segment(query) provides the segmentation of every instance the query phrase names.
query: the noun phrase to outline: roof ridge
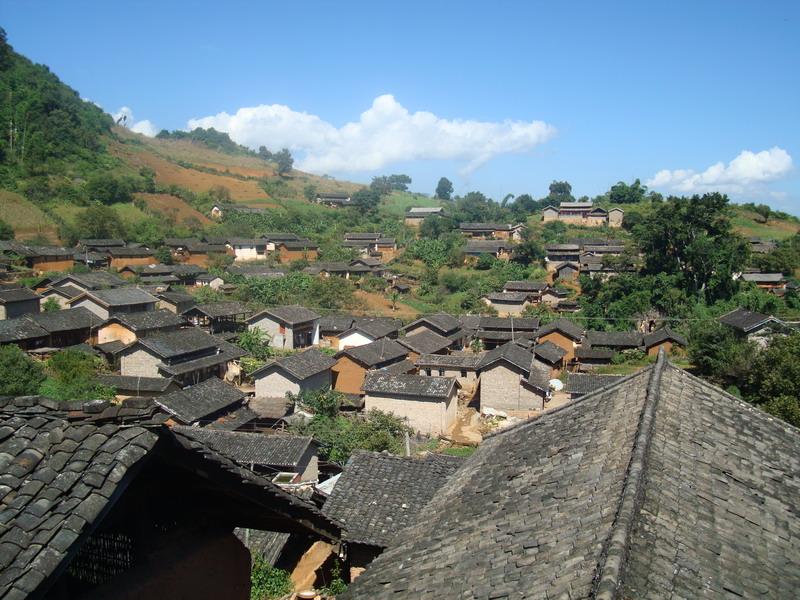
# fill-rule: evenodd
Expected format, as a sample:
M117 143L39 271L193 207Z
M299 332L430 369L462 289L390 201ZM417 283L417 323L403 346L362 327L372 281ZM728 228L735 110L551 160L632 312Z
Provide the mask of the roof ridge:
M631 453L631 457L623 484L619 506L596 571L594 579L593 597L602 600L613 600L617 598L620 591L630 549L632 531L643 500L646 464L655 421L655 412L659 402L661 377L667 363L663 349L659 351L657 362L651 372L646 395Z

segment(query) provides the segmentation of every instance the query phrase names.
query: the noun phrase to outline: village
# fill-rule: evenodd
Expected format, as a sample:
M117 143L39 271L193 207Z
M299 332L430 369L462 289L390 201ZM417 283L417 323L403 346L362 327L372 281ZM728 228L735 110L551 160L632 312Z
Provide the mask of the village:
M233 550L237 535L253 555L289 572L295 591L325 589L332 581L343 586L364 577L366 589L374 585L370 566L384 554L424 507L436 505L437 490L444 488L470 455L491 457L519 436L564 422L552 432L557 437L580 421L590 402L615 402L639 385L645 412L662 380L682 380L688 342L668 320L646 313L626 331L599 330L581 318L579 278L606 280L637 269L628 241L594 236L545 245L541 280L511 280L481 298L482 312L463 314L435 313L401 317L395 312L397 301L420 285L393 268L406 249L381 232L349 232L340 242L359 256L346 262L318 261L317 244L287 231L253 238L164 239L159 248L117 239L81 239L75 248L30 246L20 242L0 242L4 279L0 293L0 346L15 345L39 363L64 351L86 353L98 362L97 382L114 392L110 398L58 404L45 398L29 397L1 401L0 412L30 432L31 444L42 435L36 427L82 432L69 451L4 448L20 434L0 442L0 450L16 465L27 452L37 454L30 468L56 473L55 457L82 481L101 469L123 447L131 472L138 457L154 455L153 465L135 478L112 517L101 517L114 498L110 479L97 479L96 513L82 516L84 523L103 520L85 543L79 526L62 530L64 556L81 545L70 569L48 585L63 595L124 580L111 576L136 564L128 544L143 545L146 531L125 524L130 507L149 485L159 485L159 495L199 493L211 514L238 512L235 534L200 532L182 515L184 525L146 544L180 545L180 537L194 530L191 550L182 548L170 569L171 576L213 560L217 581L198 580L196 593L226 595L241 587L250 557ZM358 287L367 278L383 280L383 293L395 300L382 311L336 312L295 304L260 306L237 299L237 282L281 279L294 269L321 279L341 278ZM383 413L401 422L405 437L397 454L354 449L342 460L312 431L316 412L330 411L339 418L355 421ZM460 223L465 269L481 260L510 261L526 234L525 224ZM763 345L797 327L776 317L738 308L718 318L736 337ZM560 221L609 232L622 226L624 210L603 210L584 202L566 202L542 212L542 222ZM140 564L129 598L173 585L161 566ZM5 568L27 573L15 586L55 577L23 551L8 558ZM781 297L793 288L781 274L749 272L737 276ZM445 217L444 210L410 207L403 218L413 237L423 222ZM31 510L33 532L49 524L34 491L17 519ZM221 222L238 208L215 204L210 215ZM742 411L722 396L707 408ZM335 208L349 199L341 195L316 199ZM771 252L776 245L753 239L754 251ZM95 548L104 547L100 565L87 563ZM24 472L12 471L10 483L24 484ZM190 456L204 475L185 470ZM236 488L250 486L246 501ZM505 469L502 457L492 467Z

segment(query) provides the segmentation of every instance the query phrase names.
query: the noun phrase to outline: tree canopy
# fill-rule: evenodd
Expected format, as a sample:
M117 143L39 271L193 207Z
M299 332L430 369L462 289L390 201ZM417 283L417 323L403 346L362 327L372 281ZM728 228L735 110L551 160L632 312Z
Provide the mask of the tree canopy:
M454 190L452 182L446 177L441 177L438 182L436 188L435 193L435 197L441 200L450 200L452 196Z

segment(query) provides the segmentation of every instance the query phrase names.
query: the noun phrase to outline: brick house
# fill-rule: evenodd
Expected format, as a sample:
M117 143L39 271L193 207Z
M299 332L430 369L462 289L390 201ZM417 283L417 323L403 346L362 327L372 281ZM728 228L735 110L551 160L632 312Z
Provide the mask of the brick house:
M97 344L103 344L114 341L119 341L125 344L131 344L139 338L161 332L174 331L188 324L185 318L163 309L132 313L121 313L113 316L97 329Z
M247 319L248 329L258 329L264 332L269 338L270 346L283 349L297 349L319 344L319 327L320 315L311 310L299 305L289 305L291 306L276 307L263 310Z
M481 412L502 411L533 411L542 410L550 395L549 382L549 371L537 364L531 351L517 342L509 342L485 353L479 364L480 382L480 402Z
M331 368L338 362L315 348L311 348L302 352L270 361L251 374L255 384L255 393L257 397L273 397L284 398L287 393L296 394L303 392L315 390L325 390L331 388Z
M345 349L335 355L336 363L332 368L332 388L345 394L360 395L365 376L368 371L386 368L406 360L409 353L408 349L394 340L383 338L369 344Z

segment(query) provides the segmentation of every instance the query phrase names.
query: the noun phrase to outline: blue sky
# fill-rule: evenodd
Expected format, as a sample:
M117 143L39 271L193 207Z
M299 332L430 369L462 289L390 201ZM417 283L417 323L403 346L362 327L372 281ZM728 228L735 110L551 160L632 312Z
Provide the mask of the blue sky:
M129 106L138 131L185 128L191 123L225 128L242 144L291 145L300 166L361 182L376 174L406 172L413 177L412 189L431 193L440 175L448 176L461 194L476 188L498 199L509 193L543 196L553 178L571 181L575 195L602 193L615 181L638 177L662 191L685 193L722 189L739 201L755 200L800 215L800 2L669 2L653 8L648 3L552 2L269 2L54 2L7 0L0 5L0 20L13 47L34 60L49 65L63 80L112 113Z

